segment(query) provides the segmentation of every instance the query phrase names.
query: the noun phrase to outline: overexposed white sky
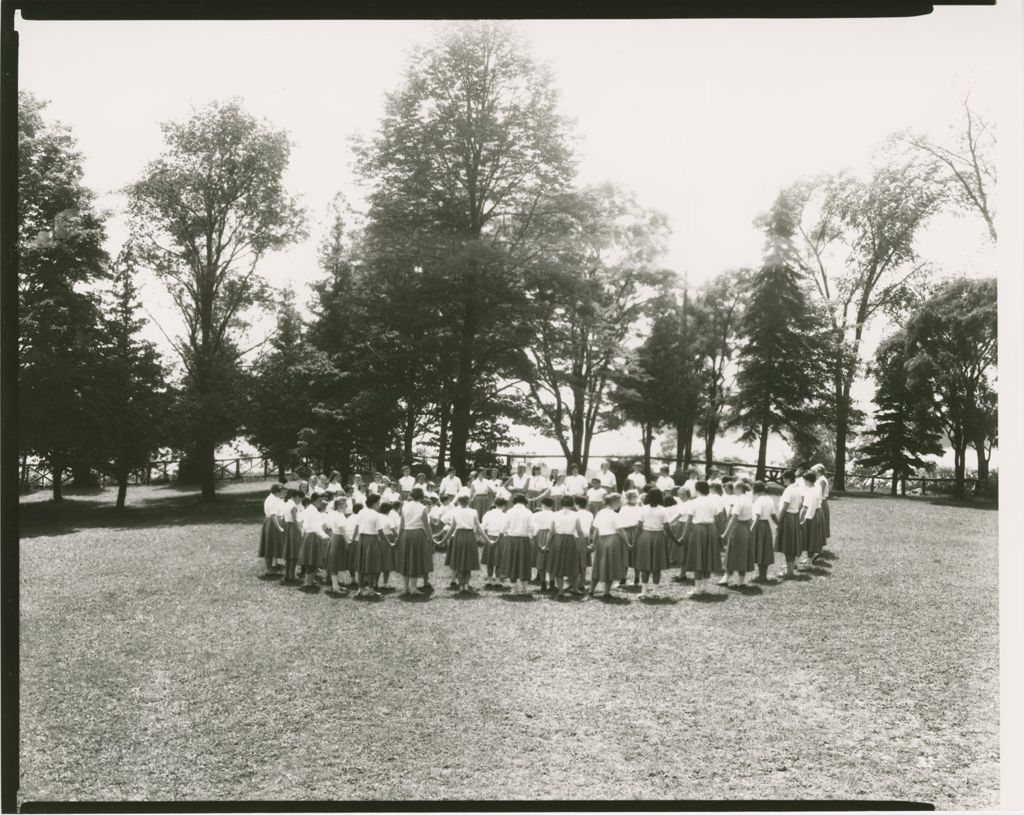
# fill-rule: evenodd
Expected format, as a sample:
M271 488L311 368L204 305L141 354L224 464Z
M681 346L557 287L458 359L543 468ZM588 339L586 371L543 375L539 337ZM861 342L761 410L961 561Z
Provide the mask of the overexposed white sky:
M518 21L537 58L551 65L564 112L576 121L581 183L613 180L635 190L639 202L667 213L674 233L664 263L699 283L725 268L759 263L762 239L751 223L781 187L805 175L863 166L869 150L889 133L909 126L942 137L959 119L963 94L997 126L1020 118L1019 46L1020 4L1003 3L994 7L938 7L932 15L904 19L800 20ZM310 209L310 239L264 260L261 271L273 285L294 284L302 301L306 284L320 276L316 257L328 203L337 190L359 204L348 137L373 131L383 111L384 94L399 85L409 48L432 39L441 23L414 21L46 22L20 20L20 86L51 102L48 115L72 126L85 158L86 181L114 214L110 230L113 252L124 237L121 190L163 147L158 122L183 118L210 99L239 96L251 111L288 130L295 144L287 182ZM980 219L943 217L921 236L920 251L945 275L996 275L998 266ZM595 454L637 450L634 433L598 437ZM144 287L147 304L168 331L175 326L158 285ZM524 433L524 446L543 453L558 447L532 433ZM725 443L719 455L753 456L751 449ZM782 443L770 448L770 459L786 457ZM856 395L869 400L873 389L865 382Z

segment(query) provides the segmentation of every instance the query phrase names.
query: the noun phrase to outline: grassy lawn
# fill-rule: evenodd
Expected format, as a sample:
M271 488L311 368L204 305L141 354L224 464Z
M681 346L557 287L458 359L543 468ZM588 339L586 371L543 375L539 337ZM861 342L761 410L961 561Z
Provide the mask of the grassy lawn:
M449 597L439 554L435 596L425 602L336 600L257 580L263 565L255 556L264 490L253 484L225 487L219 506L201 506L193 494L167 487L131 489L129 512L120 520L108 508L110 492L77 498L56 509L33 495L21 504L21 800L208 799L455 799L860 798L928 801L948 810L998 805L997 512L918 501L847 497L832 503L832 564L801 582L787 582L713 603L682 600L683 588L670 583L667 591L678 603L607 605L601 602L507 601L489 592L465 601Z

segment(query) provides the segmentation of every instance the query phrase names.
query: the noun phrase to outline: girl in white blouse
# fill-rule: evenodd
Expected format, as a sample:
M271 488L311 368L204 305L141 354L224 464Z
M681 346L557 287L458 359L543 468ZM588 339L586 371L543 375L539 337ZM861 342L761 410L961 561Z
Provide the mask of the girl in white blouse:
M586 573L591 561L591 552L593 545L591 538L594 514L590 509L590 504L586 498L580 496L574 499L574 507L583 537L577 539L577 549L580 565L576 583L574 587L577 593L583 593L586 577Z
M642 510L639 503L639 492L635 489L628 489L625 495L625 503L621 505L618 511L620 516L620 526L626 538L625 549L623 553L623 560L624 568L619 587L624 589L626 585L627 571L628 567L634 567L634 585L639 586L640 582L640 573L635 562L635 543L640 531Z
M575 587L579 576L579 550L577 541L584 538L577 514L574 510L575 503L571 497L566 496L561 499L559 511L555 513L550 523L550 535L548 549L548 560L547 571L554 581L559 597L565 596L568 592L567 586L572 586L572 594L584 594Z
M744 584L746 572L754 570L753 550L751 545L752 499L744 482L736 482L734 489L733 501L729 509L729 517L723 537L726 546L725 557L725 573L721 582L727 583L732 575L736 574L736 585L740 586Z
M802 491L795 484L795 472L788 468L782 475L784 489L780 498L776 532L775 551L783 554L786 564L782 577L795 575L795 562L801 551L802 545L799 518L800 509L803 501Z
M274 577L274 559L279 556L284 532L283 520L280 514L282 502L279 497L283 491L283 484L274 483L264 502L264 521L262 526L258 552L258 556L264 558L265 564L265 572L260 579L269 579Z
M549 546L551 533L551 522L555 513L553 509L554 503L552 497L545 497L540 500L540 509L534 513L533 523L534 535L534 563L537 570L537 579L540 583L540 591L545 592L550 588L554 588L554 581L547 582L551 571ZM568 497L563 495L559 499L559 506L562 500Z
M625 565L623 561L623 554L627 549L628 540L620 525L621 519L619 510L620 496L613 492L606 495L604 507L596 513L593 523L594 555L589 594L593 595L599 582L604 586L602 597L609 598L614 581L622 582L625 573Z
M331 583L331 594L342 594L347 593L347 589L341 586L339 574L347 568L348 538L346 528L346 520L343 510L345 497L337 497L330 503L331 509L326 513L324 526L330 532L325 568Z
M356 550L355 569L359 574L361 586L356 596L361 597L379 598L380 594L376 590L380 574L385 564L384 547L390 546L385 537L384 527L386 519L378 510L380 495L372 494L367 497L365 505L356 517L355 531L358 541Z
M535 560L533 539L535 532L533 521L534 515L528 508L526 495L513 496L511 506L505 514L504 545L500 573L504 579L514 581L514 594L521 595L526 593L526 584L530 581Z
M477 511L469 506L470 500L466 493L462 493L456 500L456 505L452 512L453 522L446 533L443 543L450 541L449 563L456 577L460 596L476 592L470 585L472 572L480 568L478 542L484 538L484 534Z
M812 470L816 475L816 483L821 493L821 511L824 530L824 537L826 542L830 536L830 511L828 498L830 493L830 485L828 479L825 474L825 467L821 463L813 465Z
M284 541L282 557L285 561L284 575L281 582L286 586L295 582L296 570L302 539L302 533L299 515L301 508L301 493L297 490L288 490L284 510Z
M358 515L365 506L361 503L353 503L351 507L351 512L346 519L346 533L348 541L346 556L346 560L350 578L349 588L359 589L360 584L357 567L357 551L359 544L357 533L358 521Z
M422 594L416 585L417 580L423 578L423 590L430 590L429 575L432 570L433 552L433 540L429 531L430 522L428 509L423 502L423 490L415 485L410 491L410 499L402 504L396 555L396 569L403 577L403 594L407 596Z
M803 475L804 484L803 503L800 514L800 521L802 536L802 562L812 562L819 557L824 547L824 528L823 517L820 511L821 507L822 496L820 488L817 484L817 474L812 470L808 470Z
M471 498L470 503L472 507L478 513L478 519L482 519L485 513L489 510L493 496L493 487L485 472L479 472L471 481Z
M550 481L542 473L541 466L534 466L527 482L526 495L528 499L528 505L532 507L536 506L537 501L541 495L545 494L550 485Z
M774 516L774 503L771 497L767 495L765 482L761 481L755 481L753 487L752 519L751 526L751 545L755 563L758 569L758 576L754 582L763 583L767 582L767 570L774 562L774 552L771 525L771 520Z
M302 568L303 574L303 583L302 590L309 594L318 590L314 583L314 578L323 560L324 546L329 537L324 528L324 517L319 508L320 499L314 500L303 498L303 509L298 517L303 532L299 553L299 564Z
M719 533L715 519L718 509L718 502L712 499L708 482L701 480L694 483L698 496L689 503L690 514L682 536L686 539L686 570L694 574L694 588L689 596L703 595L709 591L709 583L711 575L722 570Z
M636 566L640 570L642 580L641 597L657 597L662 572L669 567L670 539L676 541L671 531L667 528L668 513L663 504L663 497L660 490L652 488L645 497L645 503L641 515L641 529L636 544ZM654 589L650 589L649 581L653 578Z
M595 477L590 480L590 486L587 491L585 504L587 509L594 515L604 506L606 496L608 492L602 485L599 478Z
M486 512L481 521L481 526L486 537L481 555L481 564L486 565L487 570L484 584L486 588L499 586L502 581L499 571L503 551L505 527L507 523L505 510L506 502L504 498L496 498L494 506Z

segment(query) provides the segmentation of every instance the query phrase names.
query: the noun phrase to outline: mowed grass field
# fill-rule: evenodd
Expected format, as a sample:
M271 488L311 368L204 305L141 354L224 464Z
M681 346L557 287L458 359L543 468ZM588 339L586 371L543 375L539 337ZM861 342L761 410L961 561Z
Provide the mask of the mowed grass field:
M193 494L168 487L131 489L125 518L112 514L110 491L54 507L31 496L21 510L21 800L350 799L902 799L967 810L998 805L997 512L917 501L848 496L832 502L832 560L805 580L779 583L710 603L683 599L684 587L668 583L670 601L648 604L629 594L623 604L537 599L514 603L488 591L465 601L450 596L440 553L434 595L425 602L340 600L258 580L263 562L255 558L264 485L225 486L218 506L201 506Z

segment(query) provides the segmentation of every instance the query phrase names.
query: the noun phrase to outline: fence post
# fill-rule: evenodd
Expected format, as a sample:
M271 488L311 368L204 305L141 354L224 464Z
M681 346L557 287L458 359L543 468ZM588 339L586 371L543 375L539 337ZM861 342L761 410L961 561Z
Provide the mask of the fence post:
M237 481L241 477L240 472L240 459L236 458L235 463L235 473L234 477Z

